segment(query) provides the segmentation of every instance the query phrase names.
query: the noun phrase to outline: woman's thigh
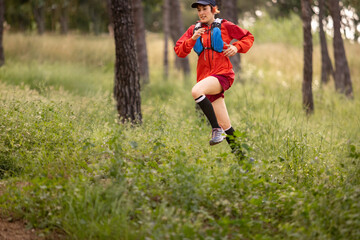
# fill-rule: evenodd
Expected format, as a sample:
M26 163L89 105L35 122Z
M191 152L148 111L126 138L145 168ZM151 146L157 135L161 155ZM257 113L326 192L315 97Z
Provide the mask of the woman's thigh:
M217 78L212 76L210 76L200 81L194 86L192 91L194 96L194 93L197 94L214 95L222 92L223 90L223 89Z

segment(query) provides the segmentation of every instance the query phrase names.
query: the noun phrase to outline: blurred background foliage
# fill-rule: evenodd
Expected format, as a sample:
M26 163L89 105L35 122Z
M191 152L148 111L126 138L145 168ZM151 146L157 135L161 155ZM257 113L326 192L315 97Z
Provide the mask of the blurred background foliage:
M31 32L35 32L37 28L35 13L35 9L41 9L45 23L45 31L50 32L61 32L61 17L64 16L67 22L68 30L74 32L99 34L108 32L108 26L110 21L109 14L109 0L10 0L5 1L5 18L8 30L15 32L22 31ZM264 16L278 19L282 19L293 16L291 14L300 15L301 10L300 1L296 0L260 0L248 1L238 0L237 5L238 19L250 19L254 21ZM144 16L146 30L153 32L162 32L163 26L163 0L143 0ZM342 0L341 5L352 13L348 14L343 10L342 12L344 29L351 21L357 38L359 36L360 26L359 16L360 6L360 1L356 0ZM190 6L193 0L181 0L183 21L186 27L194 23L198 18ZM315 14L318 1L313 1L313 8Z

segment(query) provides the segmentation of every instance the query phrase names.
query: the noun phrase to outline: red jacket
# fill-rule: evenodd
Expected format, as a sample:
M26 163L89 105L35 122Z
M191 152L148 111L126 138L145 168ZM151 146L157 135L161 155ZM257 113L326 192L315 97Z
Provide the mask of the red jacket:
M216 52L210 49L205 49L200 55L198 59L197 70L197 82L209 76L216 75L224 75L230 79L230 86L233 82L235 76L232 65L228 57L225 57L223 53ZM253 44L254 38L250 32L241 28L229 21L223 19L221 26L221 33L224 44L229 44L234 39L239 40L231 44L237 47L239 53L246 53L250 49ZM188 29L177 42L174 48L177 55L182 58L186 57L190 53L196 42L197 41L192 39L195 25L191 25ZM202 40L204 48L211 48L211 31L206 31L202 36ZM208 30L212 27L205 24L201 24L205 29Z

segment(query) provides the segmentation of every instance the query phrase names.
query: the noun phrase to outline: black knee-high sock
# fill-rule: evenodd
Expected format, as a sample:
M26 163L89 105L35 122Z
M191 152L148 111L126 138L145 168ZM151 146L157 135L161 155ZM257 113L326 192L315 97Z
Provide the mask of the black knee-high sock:
M234 134L235 130L231 127L230 128L225 131L225 132L227 135L226 139L229 145L232 150L232 154L233 153L241 159L239 160L243 160L245 157L245 155L241 148L240 144L236 142L236 138Z
M228 136L227 135L226 139L231 148L233 149L235 142L235 138L234 134L235 130L234 131L233 127L230 127L230 128L225 131L225 132Z
M213 129L214 128L220 128L219 124L218 124L216 116L212 105L210 101L205 95L202 95L196 99L195 100L196 104L197 103L204 113L209 121Z

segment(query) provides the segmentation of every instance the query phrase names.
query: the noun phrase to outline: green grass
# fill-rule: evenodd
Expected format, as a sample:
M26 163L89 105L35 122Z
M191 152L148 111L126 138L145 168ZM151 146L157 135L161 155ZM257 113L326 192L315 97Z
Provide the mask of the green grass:
M294 14L287 18L280 18L275 21L271 17L266 15L261 18L257 20L256 24L250 27L249 31L254 35L257 42L260 43L287 43L285 44L301 47L302 45L303 34L302 29L302 22L299 16ZM315 38L314 40L319 38L314 34Z
M113 76L113 47L110 38L79 36L38 36L5 35L6 63L0 70L0 174L1 181L0 212L2 217L27 220L28 226L42 229L43 234L62 230L68 239L358 239L360 235L360 163L360 102L358 45L345 44L353 81L355 100L349 100L335 93L332 85L319 87L319 54L315 47L314 85L315 115L306 118L301 106L302 49L280 41L276 43L256 43L253 49L242 58L243 64L241 79L225 95L233 126L239 131L242 143L250 146L249 156L254 158L255 162L240 162L231 154L226 142L213 147L208 146L210 128L206 121L196 113L190 92L191 86L178 72L172 69L170 80L162 81L162 42L160 36L149 34L148 40L150 52L151 84L142 88L143 125L118 124L112 92ZM20 54L28 46L32 46L31 53ZM97 59L101 59L102 64L97 64Z

